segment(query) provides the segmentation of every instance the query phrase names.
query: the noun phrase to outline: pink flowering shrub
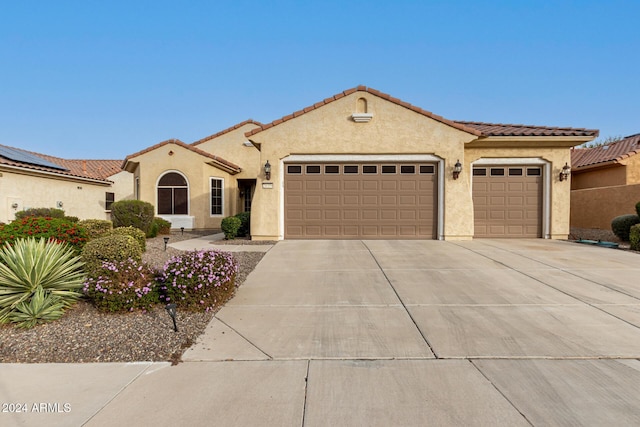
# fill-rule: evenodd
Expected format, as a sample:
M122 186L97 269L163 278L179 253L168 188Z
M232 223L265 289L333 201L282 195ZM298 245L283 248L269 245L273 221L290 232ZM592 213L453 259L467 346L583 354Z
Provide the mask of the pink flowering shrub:
M112 312L127 311L138 309L148 310L153 304L159 303L159 298L153 270L145 264L130 258L122 261L103 261L101 267L91 270L84 284L83 292L99 310Z
M161 277L160 292L160 298L166 303L176 303L178 307L193 311L208 311L223 304L231 298L235 290L235 280L238 270L238 263L230 253L217 250L207 250L203 251L188 251L172 258L165 263Z

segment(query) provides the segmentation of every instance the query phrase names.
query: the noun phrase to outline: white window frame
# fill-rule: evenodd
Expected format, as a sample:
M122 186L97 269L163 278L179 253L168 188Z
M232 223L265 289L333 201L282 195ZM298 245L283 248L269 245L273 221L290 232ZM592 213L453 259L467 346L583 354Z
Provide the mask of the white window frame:
M225 210L225 182L224 178L220 177L209 177L209 211L210 217L223 217ZM220 194L221 201L220 206L221 210L221 214L216 214L212 213L213 207L213 203L212 184L214 180L221 182L221 196Z

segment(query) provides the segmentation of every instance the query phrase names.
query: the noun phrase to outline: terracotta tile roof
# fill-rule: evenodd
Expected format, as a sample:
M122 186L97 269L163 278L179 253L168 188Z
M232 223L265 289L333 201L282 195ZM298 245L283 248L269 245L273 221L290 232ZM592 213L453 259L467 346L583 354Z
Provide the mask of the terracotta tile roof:
M459 121L454 122L479 130L483 136L575 136L598 137L599 130L579 128L557 127L534 126L518 124L498 124L478 122Z
M108 178L122 170L120 167L121 160L84 160L80 159L72 160L56 157L2 145L4 147L33 156L37 157L66 169L66 170L14 160L0 156L0 165L6 165L8 166L66 176L109 182Z
M228 133L248 124L253 124L257 126L263 126L263 124L259 122L249 119L244 121L226 129L209 136L203 138L192 143L191 145L195 146L210 140L218 137L224 134Z
M129 161L133 158L152 151L169 144L177 145L212 160L217 165L236 173L241 172L241 167L220 157L199 149L189 144L187 144L177 139L170 139L161 142L136 153L127 156L121 166L124 169L128 161Z
M640 133L629 136L617 142L604 146L589 148L577 148L572 151L571 156L572 168L579 168L606 163L615 163L637 154L640 153Z
M249 137L284 122L300 116L358 91L362 92L366 92L384 99L445 124L458 129L478 136L483 136L480 131L472 127L446 119L442 117L400 100L389 95L365 86L358 86L358 87L347 90L300 110L276 120L270 123L261 125L257 128L245 133L245 136Z

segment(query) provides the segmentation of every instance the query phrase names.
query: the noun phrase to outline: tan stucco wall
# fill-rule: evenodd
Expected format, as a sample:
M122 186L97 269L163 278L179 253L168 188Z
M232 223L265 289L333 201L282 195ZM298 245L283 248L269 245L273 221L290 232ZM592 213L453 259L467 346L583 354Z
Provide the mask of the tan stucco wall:
M254 199L252 217L252 238L257 239L279 239L283 234L280 223L282 188L282 178L281 161L285 161L291 154L367 154L376 155L427 154L446 159L445 170L445 187L444 236L449 239L468 238L472 235L472 210L471 197L468 186L463 180L454 181L451 177L451 171L456 160L464 157L464 144L477 137L365 92L357 92L347 96L254 135L250 139L261 144L260 166L268 160L272 165L272 175L273 189L261 188L265 178L261 173ZM374 116L369 123L356 123L351 118L360 97L367 99L368 112Z
M519 158L524 159L529 158L542 160L549 162L550 172L550 202L549 234L552 239L566 239L569 233L570 203L570 182L559 180L559 174L566 162L570 162L570 150L565 147L557 148L541 146L543 147L506 148L466 148L464 161L465 181L471 182L470 164L480 159L500 159L504 158L515 159Z
M110 178L116 182L112 185L108 184L104 185L92 183L86 181L70 180L53 177L38 176L8 171L3 171L0 180L0 221L7 222L15 219L15 213L20 210L40 207L57 208L57 202L62 202L62 208L68 216L76 216L82 219L110 219L110 215L105 209L106 192L114 192L116 200L132 197L132 174L123 171ZM11 206L15 203L19 206L15 209Z
M210 140L194 145L199 149L215 155L238 165L242 168L241 172L233 176L237 179L249 179L256 178L260 171L260 154L257 148L253 146L248 147L243 144L247 141L245 133L257 127L255 124L245 124L245 125Z
M571 226L579 228L591 228L607 230L611 230L611 220L616 216L635 213L635 204L640 201L640 184L633 185L598 188L575 190L571 191Z
M622 165L617 164L610 167L599 169L594 169L576 172L572 173L572 190L590 188L609 187L623 185L627 184L627 173L626 168Z
M620 163L624 164L626 167L626 185L640 184L640 155L634 155L626 159Z
M194 228L218 228L223 217L234 214L237 191L236 179L228 173L213 166L206 164L208 158L173 143L168 143L156 149L128 159L132 162L139 162L138 169L134 172L140 179L140 192L139 199L153 204L157 211L157 197L156 186L160 177L170 171L176 171L182 173L187 179L189 186L189 215L195 217ZM223 215L210 216L210 179L212 178L223 178L224 182L223 198L224 197Z

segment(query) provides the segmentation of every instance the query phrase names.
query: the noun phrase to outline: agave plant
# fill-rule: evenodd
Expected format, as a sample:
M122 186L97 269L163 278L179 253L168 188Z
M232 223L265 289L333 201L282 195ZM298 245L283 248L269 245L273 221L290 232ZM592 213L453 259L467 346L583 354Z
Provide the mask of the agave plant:
M40 322L54 320L62 316L63 312L79 298L84 279L83 264L79 256L74 256L74 252L66 243L61 244L43 239L31 239L18 239L11 247L8 243L0 251L0 323L15 322L24 327L30 327Z

